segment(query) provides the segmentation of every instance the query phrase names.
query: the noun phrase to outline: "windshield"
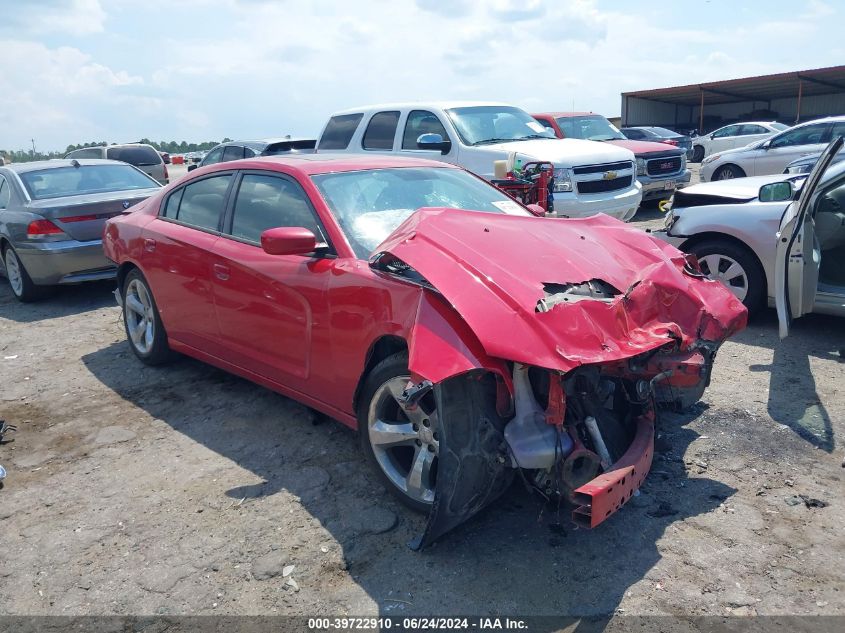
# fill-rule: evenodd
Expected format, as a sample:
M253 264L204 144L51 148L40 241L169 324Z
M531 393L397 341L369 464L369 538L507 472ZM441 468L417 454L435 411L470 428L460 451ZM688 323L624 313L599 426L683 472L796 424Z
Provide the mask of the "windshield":
M23 172L19 175L31 198L35 200L107 192L156 188L160 187L159 183L149 177L144 173L129 165L107 164L105 165L85 165L77 167L70 166Z
M625 140L626 137L604 117L596 115L586 116L562 117L556 119L556 120L565 137L570 138L599 141L618 140Z
M546 128L527 113L519 108L504 106L474 106L446 110L458 133L464 143L468 145L480 145L490 143L514 141L541 138L555 138L554 133Z
M778 131L782 131L788 129L790 126L784 124L779 122L772 122L771 124L770 122L770 127Z
M416 210L422 207L446 207L516 215L531 215L524 208L498 189L464 171L450 168L393 168L314 175L312 179L346 235L357 257L364 259L406 219Z

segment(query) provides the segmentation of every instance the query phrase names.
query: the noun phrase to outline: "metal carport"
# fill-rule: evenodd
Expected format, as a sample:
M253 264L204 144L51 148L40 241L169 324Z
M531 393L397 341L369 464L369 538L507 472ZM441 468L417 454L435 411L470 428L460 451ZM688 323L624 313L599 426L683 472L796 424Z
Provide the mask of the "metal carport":
M678 129L696 129L703 134L725 124L745 120L776 120L790 124L818 117L845 113L845 66L831 67L663 88L622 93L622 122L623 126L655 125Z

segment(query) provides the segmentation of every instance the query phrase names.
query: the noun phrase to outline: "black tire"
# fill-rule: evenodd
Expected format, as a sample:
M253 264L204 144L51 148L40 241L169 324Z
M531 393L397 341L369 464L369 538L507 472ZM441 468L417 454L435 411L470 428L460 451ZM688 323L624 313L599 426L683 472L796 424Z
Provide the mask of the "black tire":
M133 352L145 364L153 366L165 363L173 359L174 354L169 347L166 334L151 290L146 280L140 270L134 269L127 274L121 290L123 319L128 342ZM135 294L136 284L140 284L146 291L149 302L150 311L149 316L152 320L151 336L149 345L143 345L134 341L130 329L130 323L134 317L127 315L129 294Z
M703 160L705 151L703 146L699 145L695 145L693 149L693 153L691 161L697 163L699 163Z
M746 177L746 173L738 166L731 164L726 164L715 171L711 179L712 181L730 179Z
M358 422L359 436L363 452L385 487L402 503L416 512L427 513L431 510L432 501L424 502L410 495L393 481L379 462L370 438L369 423L371 406L378 408L383 397L383 388L389 381L401 377L405 379L409 376L407 352L401 352L388 357L377 364L366 378L361 393L358 409ZM425 397L430 399L428 403L418 405L430 407L433 403L433 393ZM431 468L436 477L436 456ZM417 449L407 447L412 453ZM424 445L420 450L425 450Z
M52 287L46 286L39 286L34 283L17 254L11 245L6 245L2 253L7 279L9 282L12 293L20 302L27 303L36 301L45 297L49 292ZM10 276L9 265L9 259L13 259L19 272L20 278L19 284L13 284Z
M746 247L727 240L714 239L704 241L694 244L686 250L696 256L702 266L702 270L709 276L713 273L704 263L704 258L715 255L732 259L743 269L747 282L747 293L742 301L751 315L757 312L761 307L767 295L767 286L765 274L755 255Z

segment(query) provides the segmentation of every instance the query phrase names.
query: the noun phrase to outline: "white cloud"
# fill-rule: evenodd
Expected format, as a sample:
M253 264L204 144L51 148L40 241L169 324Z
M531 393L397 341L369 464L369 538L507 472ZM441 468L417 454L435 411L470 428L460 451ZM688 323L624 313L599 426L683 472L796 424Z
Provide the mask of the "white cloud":
M18 34L43 34L64 33L76 36L90 35L103 32L106 14L99 0L12 0L4 9L3 21L7 29Z
M733 12L713 2L694 15L684 4L644 4L612 10L594 0L492 0L488 3L429 0L361 0L349 6L326 0L303 3L292 0L109 0L39 0L26 6L39 6L44 19L16 37L14 53L0 40L6 59L32 59L32 67L0 71L0 89L15 102L15 117L2 113L2 128L27 138L36 133L59 145L79 141L76 121L102 131L103 139L119 141L143 136L192 140L316 133L333 110L374 102L462 98L511 102L535 110L576 108L618 115L621 92L828 65L838 61L827 43L839 35L831 6L815 0L793 10ZM89 29L107 29L100 35L79 40L78 15L88 15ZM44 41L24 44L22 37Z

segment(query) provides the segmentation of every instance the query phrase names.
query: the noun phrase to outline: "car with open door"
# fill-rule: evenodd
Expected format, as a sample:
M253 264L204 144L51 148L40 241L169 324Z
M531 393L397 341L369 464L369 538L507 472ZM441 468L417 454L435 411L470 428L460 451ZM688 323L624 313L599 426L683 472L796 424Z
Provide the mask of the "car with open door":
M594 528L619 509L642 484L652 461L656 404L684 408L702 397L720 343L745 325L746 309L720 284L708 280L681 251L605 215L573 220L533 217L543 209L524 207L483 179L451 164L417 158L312 154L242 160L202 167L140 205L135 212L109 220L104 230L104 251L118 266L119 298L130 348L139 361L156 366L180 351L277 391L358 430L363 451L387 489L409 507L429 514L427 527L415 547L425 546L496 500L518 471L539 490L574 502L573 521Z
M696 257L703 274L725 284L752 313L767 305L775 307L779 280L778 261L784 262L776 250L784 243L774 237L783 230L781 222L797 211L799 202L807 203L804 222L813 234L817 249L808 251L806 262L807 273L817 267L818 283L807 282L802 291L815 296L794 304L794 309L845 316L845 268L841 264L845 255L845 161L834 160L842 141L838 137L823 153L825 163L818 159L811 174L780 174L697 184L677 192L671 200L664 228L653 232L655 236ZM800 246L810 246L806 239L797 239ZM793 271L793 288L800 282Z
M775 271L776 291L775 297L781 338L787 337L792 320L813 311L818 302L821 307L825 304L836 313L845 316L845 268L842 264L845 253L845 176L840 169L833 173L833 178L824 178L829 167L843 144L843 137L838 137L827 147L808 176L797 201L791 203L782 217L777 235Z

